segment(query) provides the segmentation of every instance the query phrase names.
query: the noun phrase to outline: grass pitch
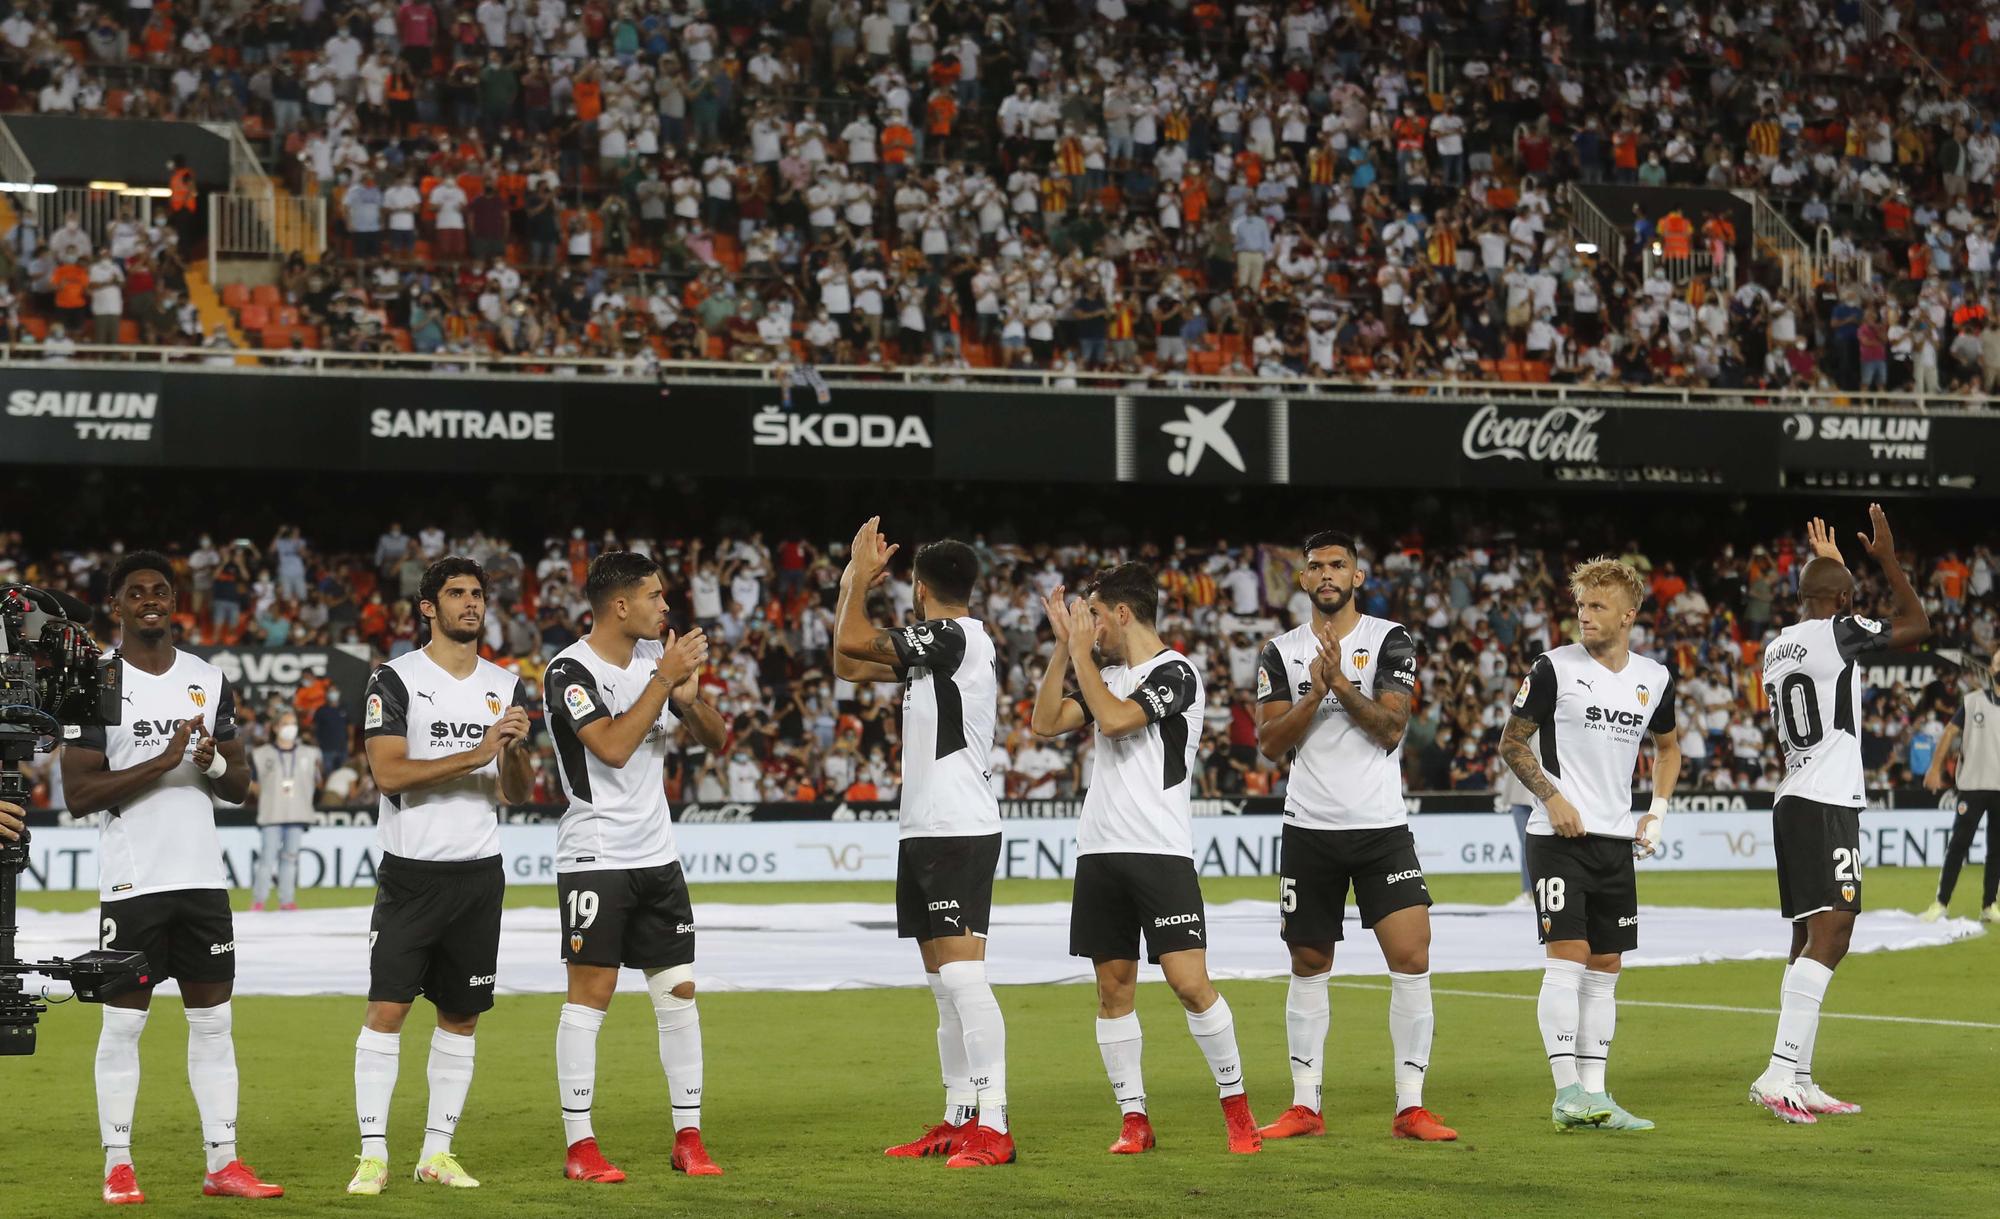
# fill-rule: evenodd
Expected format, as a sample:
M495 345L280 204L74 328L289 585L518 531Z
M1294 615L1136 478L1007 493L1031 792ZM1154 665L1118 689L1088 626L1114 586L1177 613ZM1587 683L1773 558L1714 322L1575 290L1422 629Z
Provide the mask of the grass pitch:
M1816 1060L1821 1081L1868 1111L1808 1128L1782 1125L1744 1098L1770 1049L1781 968L1775 961L1632 970L1624 980L1610 1082L1622 1103L1661 1124L1652 1134L1555 1133L1546 1117L1551 1091L1532 1005L1538 973L1438 975L1437 1032L1426 1102L1462 1133L1453 1146L1393 1142L1385 986L1373 980L1335 981L1324 1138L1271 1144L1257 1157L1227 1156L1212 1084L1175 1001L1159 985L1142 988L1148 1093L1161 1148L1131 1160L1103 1155L1119 1124L1093 1041L1091 992L1084 986L1005 987L1012 1119L1022 1158L1014 1167L969 1172L879 1155L936 1119L939 1108L931 996L923 988L807 994L704 995L708 1145L729 1175L696 1182L668 1171L669 1116L650 1011L621 995L600 1038L596 1125L601 1143L632 1179L617 1187L563 1181L551 1055L559 996L503 997L480 1026L478 1072L455 1148L485 1188L456 1194L409 1181L424 1118L428 1009L420 1005L407 1029L392 1129L392 1187L379 1199L344 1196L357 1145L352 1106L352 1047L363 1004L359 998L246 998L236 1001L243 1156L288 1196L264 1205L201 1198L198 1125L184 1075L185 1026L173 1000L158 1001L146 1037L134 1151L150 1214L256 1210L281 1214L555 1216L1366 1216L1805 1214L1944 1217L2000 1214L2000 936L1947 947L1850 958L1831 985ZM89 1214L102 1179L91 1078L98 1016L61 1007L44 1018L38 1056L0 1061L0 1218ZM1281 982L1227 982L1255 1111L1267 1121L1289 1103ZM1750 872L1643 876L1648 905L1774 906L1772 879ZM694 901L889 900L889 885L697 885ZM1929 899L1932 873L1878 869L1868 875L1871 906L1920 909ZM1492 902L1512 895L1510 876L1432 876L1438 900ZM1066 898L1066 882L1003 882L1002 902ZM1210 901L1271 895L1269 879L1205 881ZM27 894L32 908L90 908L92 894ZM312 904L370 901L368 891L309 893ZM520 888L509 904L552 903L551 889Z

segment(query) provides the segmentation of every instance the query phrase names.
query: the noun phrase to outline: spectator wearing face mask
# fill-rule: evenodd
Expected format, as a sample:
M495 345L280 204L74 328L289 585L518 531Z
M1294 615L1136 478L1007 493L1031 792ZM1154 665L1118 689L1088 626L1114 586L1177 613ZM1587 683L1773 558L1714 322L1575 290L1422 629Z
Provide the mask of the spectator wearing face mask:
M271 740L252 751L253 779L249 795L256 803L261 840L254 871L252 911L264 911L275 873L280 910L296 910L296 884L300 848L307 825L314 817L314 800L325 778L321 749L302 741L297 715L288 708L279 715Z

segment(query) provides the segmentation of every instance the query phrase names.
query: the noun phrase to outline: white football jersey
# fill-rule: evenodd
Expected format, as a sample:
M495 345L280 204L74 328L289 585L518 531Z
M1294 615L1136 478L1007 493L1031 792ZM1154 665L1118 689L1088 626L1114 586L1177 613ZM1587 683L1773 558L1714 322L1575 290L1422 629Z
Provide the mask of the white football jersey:
M2000 791L2000 702L1990 690L1973 689L1966 693L1952 721L1960 730L1960 761L1955 784L1959 791Z
M214 819L214 799L206 778L187 760L136 798L100 814L100 897L107 901L170 890L227 888L228 881ZM218 743L233 740L237 736L235 694L220 670L206 660L178 649L172 666L164 675L151 675L120 659L123 722L111 727L65 727L64 738L68 744L104 752L109 770L125 770L162 753L180 721L198 717ZM197 741L191 733L185 754L191 759Z
M518 677L481 657L472 675L461 681L444 670L421 648L386 662L371 677L364 712L364 738L403 737L410 760L425 760L450 756L476 747L509 706L528 706ZM499 768L497 760L455 780L379 799L377 844L384 853L411 860L454 861L489 858L501 854L498 830Z
M997 715L998 687L994 647L980 620L968 617L921 622L889 632L897 655L896 667L908 677L902 720L901 838L985 835L1001 832L998 802L992 790L988 766Z
M608 766L589 751L578 732L591 723L621 714L633 706L656 671L665 646L658 641L638 640L630 664L621 669L600 657L584 639L568 646L552 660L542 676L546 721L554 743L559 778L570 805L558 824L557 872L659 867L678 861L664 782L664 762L675 714L667 704L633 755L621 769Z
M1388 828L1408 823L1401 771L1401 743L1385 751L1354 724L1339 700L1329 692L1323 699L1294 756L1284 803L1285 818L1306 828L1336 830ZM1368 699L1390 689L1414 694L1417 664L1415 644L1405 627L1385 619L1364 615L1341 643L1342 671ZM1256 679L1259 704L1291 703L1311 689L1310 667L1320 653L1320 641L1307 623L1266 643Z
M1100 674L1113 696L1135 700L1145 712L1147 723L1142 730L1114 740L1095 727L1093 760L1078 831L1078 853L1142 853L1193 857L1191 818L1192 774L1202 732L1205 697L1200 676L1182 654L1170 648L1137 665L1106 667Z
M1842 807L1864 808L1866 797L1861 735L1861 685L1856 659L1889 648L1889 636L1884 624L1863 617L1841 616L1799 622L1782 630L1763 652L1763 683L1785 761L1785 774L1776 793Z
M1537 723L1537 751L1542 771L1578 811L1587 834L1628 839L1634 837L1633 779L1645 735L1675 730L1675 694L1671 673L1658 661L1633 653L1622 671L1614 673L1594 659L1581 644L1569 644L1541 654L1524 680L1513 703L1513 714ZM1553 835L1545 803L1536 797L1527 833Z

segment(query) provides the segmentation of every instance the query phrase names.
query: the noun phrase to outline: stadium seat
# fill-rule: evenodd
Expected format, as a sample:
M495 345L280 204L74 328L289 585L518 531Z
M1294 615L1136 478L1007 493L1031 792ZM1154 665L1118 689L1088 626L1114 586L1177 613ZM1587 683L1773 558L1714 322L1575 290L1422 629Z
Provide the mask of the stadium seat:
M260 305L244 304L236 310L238 324L244 331L261 331L271 324L272 319L268 310Z
M275 284L258 284L251 291L250 298L253 302L273 309L283 303L282 293Z
M220 295L222 304L232 309L240 309L249 304L252 298L249 286L239 282L233 282L223 286Z

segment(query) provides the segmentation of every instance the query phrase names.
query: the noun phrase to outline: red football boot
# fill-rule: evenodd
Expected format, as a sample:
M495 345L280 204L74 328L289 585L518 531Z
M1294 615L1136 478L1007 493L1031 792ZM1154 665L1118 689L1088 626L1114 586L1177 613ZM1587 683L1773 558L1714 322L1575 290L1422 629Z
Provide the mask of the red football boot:
M564 1174L568 1179L601 1183L616 1183L625 1181L625 1174L602 1156L595 1137L580 1140L568 1147Z
M251 1168L238 1159L232 1161L221 1170L205 1175L202 1193L207 1196L223 1196L247 1198L274 1198L283 1196L283 1187L260 1180Z
M698 1128L690 1127L680 1130L677 1134L671 1160L671 1169L693 1176L723 1176L723 1170L714 1162L705 1148Z
M1016 1148L1010 1133L996 1131L983 1125L975 1125L959 1149L947 1162L947 1168L987 1167L1013 1163L1016 1159Z
M1233 1154L1252 1154L1261 1150L1262 1140L1258 1126L1251 1111L1246 1094L1240 1094L1222 1099L1221 1104L1225 1117L1228 1134L1228 1149Z
M106 1177L103 1189L103 1200L106 1204L119 1205L144 1203L146 1198L137 1185L133 1166L128 1163L115 1166Z
M1143 1112L1125 1113L1119 1137L1108 1149L1111 1154L1134 1155L1153 1149L1156 1145L1156 1139L1147 1114Z
M1319 1112L1302 1105L1294 1105L1286 1110L1275 1122L1261 1128L1259 1135L1265 1139L1278 1139L1319 1136L1324 1134L1325 1128L1323 1115Z
M1454 1141L1458 1138L1456 1130L1446 1126L1431 1112L1418 1105L1399 1111L1392 1124L1392 1134L1395 1138L1445 1142Z
M973 1123L956 1126L946 1123L938 1123L912 1142L886 1148L884 1155L897 1158L920 1158L943 1155L948 1157L959 1151L974 1129Z

